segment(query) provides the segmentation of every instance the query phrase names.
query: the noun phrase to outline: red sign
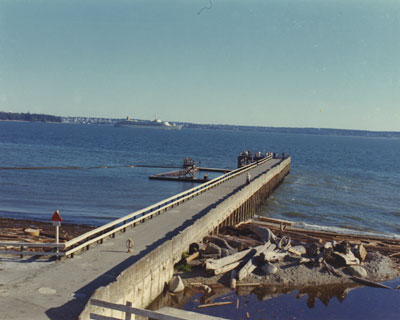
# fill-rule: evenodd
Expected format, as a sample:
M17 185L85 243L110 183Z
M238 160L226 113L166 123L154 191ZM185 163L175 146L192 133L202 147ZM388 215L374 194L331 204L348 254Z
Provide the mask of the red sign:
M53 215L51 219L51 221L56 222L62 222L62 219L60 215L58 210L56 210Z

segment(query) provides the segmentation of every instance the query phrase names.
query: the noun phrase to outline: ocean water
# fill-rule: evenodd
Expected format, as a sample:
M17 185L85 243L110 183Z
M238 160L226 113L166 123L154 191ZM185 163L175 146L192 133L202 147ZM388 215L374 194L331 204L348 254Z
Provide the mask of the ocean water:
M187 155L203 166L235 169L237 156L242 150L285 152L292 156L291 173L261 208L260 214L277 218L293 220L303 224L394 235L400 234L400 139L325 136L226 131L190 130L172 131L118 128L104 125L85 125L9 122L0 122L0 216L6 217L38 219L48 221L55 210L59 210L65 222L101 224L139 209L192 187L192 183L157 181L149 180L147 176L169 170L164 168L127 167L133 165L180 166ZM9 170L5 168L16 167L52 167L57 166L80 167L80 169ZM89 168L97 166L108 166L108 168Z

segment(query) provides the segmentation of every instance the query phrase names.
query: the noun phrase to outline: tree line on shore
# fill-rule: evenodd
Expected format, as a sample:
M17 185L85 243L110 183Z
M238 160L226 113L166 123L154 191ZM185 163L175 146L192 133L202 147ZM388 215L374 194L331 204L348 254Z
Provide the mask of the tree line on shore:
M0 112L0 120L16 121L20 121L41 122L62 122L62 118L57 116L43 114L25 113L18 113L4 112Z

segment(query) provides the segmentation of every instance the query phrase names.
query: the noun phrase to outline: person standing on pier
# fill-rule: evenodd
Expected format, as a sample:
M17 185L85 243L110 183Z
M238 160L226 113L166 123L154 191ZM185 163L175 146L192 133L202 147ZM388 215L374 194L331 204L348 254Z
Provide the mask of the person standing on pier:
M246 183L249 184L251 180L251 176L249 172L248 174L247 172Z

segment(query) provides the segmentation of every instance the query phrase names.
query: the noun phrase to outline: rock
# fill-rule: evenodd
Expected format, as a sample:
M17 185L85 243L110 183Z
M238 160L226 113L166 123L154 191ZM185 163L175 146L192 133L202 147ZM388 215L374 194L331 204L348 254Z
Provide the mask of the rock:
M305 247L301 245L297 245L297 246L290 247L294 250L298 252L302 255L307 253L307 251Z
M191 243L189 247L189 253L190 255L194 253L199 251L200 249L200 247L198 243Z
M266 264L261 268L267 275L274 274L278 272L278 268L275 265L268 263Z
M333 243L331 242L326 242L324 245L324 249L334 248L333 247Z
M353 249L353 252L356 257L362 262L364 262L366 258L367 254L367 252L365 248L362 244L358 244L360 245L356 245Z
M169 284L169 290L174 293L179 292L184 290L185 288L184 284L180 276L176 276L172 278Z
M215 244L213 243L208 243L206 249L205 248L205 253L210 254L216 254L221 255L221 248Z
M356 276L362 278L366 278L368 274L367 273L367 272L363 267L359 266L350 266L346 269L352 274L350 275Z

